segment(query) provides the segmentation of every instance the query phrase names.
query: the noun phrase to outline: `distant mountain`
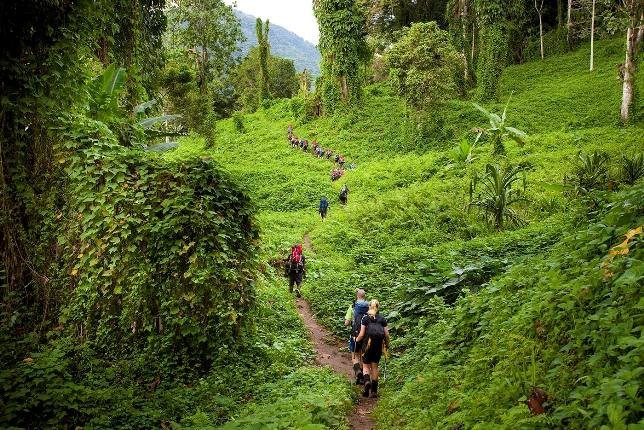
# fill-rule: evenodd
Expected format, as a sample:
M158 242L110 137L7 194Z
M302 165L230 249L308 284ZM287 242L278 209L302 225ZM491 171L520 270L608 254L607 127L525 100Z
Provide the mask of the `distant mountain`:
M305 68L310 71L313 76L319 76L320 72L320 54L316 46L290 31L280 26L270 23L269 40L271 48L271 54L277 56L293 60L297 71L301 71ZM235 14L240 19L242 31L246 39L241 46L242 55L245 55L252 47L257 45L257 40L255 30L256 17L244 13L235 9Z

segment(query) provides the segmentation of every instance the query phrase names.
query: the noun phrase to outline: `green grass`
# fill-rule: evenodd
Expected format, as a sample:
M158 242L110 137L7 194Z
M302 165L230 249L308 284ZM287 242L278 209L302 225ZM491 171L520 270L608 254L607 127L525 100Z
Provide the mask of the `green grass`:
M484 142L475 149L476 160L470 165L454 163L448 151L474 128L487 123L469 101L454 100L429 117L443 119L430 125L431 134L418 129L415 117L384 83L366 88L364 104L353 111L300 124L293 119L289 101L277 101L272 107L244 117L246 133L236 133L231 120L219 122L217 147L205 151L200 139L185 139L173 157L200 154L215 157L248 192L259 210L258 219L262 229L263 259L284 258L289 246L308 233L313 245L304 292L321 322L344 337L343 314L357 287L366 288L368 296L380 299L385 314L390 315L396 345L402 358L394 361L391 372L395 387L386 383L377 416L381 428L451 428L458 425L477 428L556 427L568 422L571 428L632 421L635 411L629 400L617 404L628 409L620 419L616 411L585 404L584 412L570 412L578 372L573 367L595 371L588 357L559 353L557 344L578 335L579 325L598 309L599 301L586 305L562 299L557 291L578 291L580 278L596 283L598 255L577 254L579 269L560 275L552 271L562 254L574 254L571 232L586 229L594 216L581 202L558 191L578 151L602 150L617 160L621 155L644 151L642 121L625 128L618 123L618 110L621 93L615 66L622 61L623 40L604 40L596 44L596 70L587 72L587 46L572 53L507 68L503 75L501 101L484 105L498 113L511 95L508 123L530 134L523 147L507 141L507 159L492 158L490 145ZM526 164L527 202L517 209L527 226L497 233L482 222L476 211L467 211L469 179L489 162ZM491 274L463 280L459 285L473 291L449 309L425 292L437 278L450 279L457 270L489 260L501 265ZM296 134L339 152L358 167L333 184L328 177L333 164L291 148L286 140L286 126L293 122ZM536 383L547 386L557 413L532 419L519 401L527 389L530 358L536 345ZM602 385L619 378L609 363L588 390L609 403L629 397L629 393L612 395ZM546 341L534 334L534 321L544 314L554 335ZM322 224L315 210L322 194L332 200L328 221ZM263 399L245 408L246 417L268 413ZM345 182L351 190L348 207L339 206L337 194ZM573 323L563 317L572 313L581 320ZM644 74L638 74L638 87L644 86ZM285 290L285 280L275 280ZM641 322L641 314L629 316ZM573 309L556 308L563 303Z

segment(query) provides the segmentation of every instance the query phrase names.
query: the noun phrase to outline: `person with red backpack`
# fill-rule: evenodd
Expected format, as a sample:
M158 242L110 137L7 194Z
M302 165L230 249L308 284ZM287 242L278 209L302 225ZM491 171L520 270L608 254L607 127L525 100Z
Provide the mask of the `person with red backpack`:
M297 297L301 297L300 287L305 273L305 257L302 251L302 244L296 244L291 247L291 252L286 260L285 269L286 275L289 279L289 293L292 293L295 286L295 293Z
M385 348L389 343L389 334L387 326L387 320L379 314L379 302L374 299L369 302L369 309L366 315L362 318L360 332L356 339L356 342L364 342L363 365L364 388L362 393L364 397L377 397L379 373L379 362Z
M356 385L362 385L364 381L363 376L362 364L363 342L356 342L356 338L360 332L362 319L367 313L369 309L369 302L365 301L366 292L362 289L356 289L356 300L348 308L346 312L344 324L347 326L351 325L351 332L349 340L349 349L352 354L353 371L356 379L355 382Z

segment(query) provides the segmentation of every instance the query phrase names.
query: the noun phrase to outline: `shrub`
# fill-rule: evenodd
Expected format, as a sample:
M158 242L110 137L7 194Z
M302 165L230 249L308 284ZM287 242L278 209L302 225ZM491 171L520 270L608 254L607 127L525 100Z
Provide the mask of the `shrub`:
M574 195L584 195L595 190L606 190L609 186L609 158L606 153L595 151L591 153L581 151L577 154L574 168L572 172L564 177L565 187L571 191Z
M170 162L148 152L123 148L108 140L97 144L91 138L67 145L74 154L67 169L71 191L69 199L62 212L67 223L58 239L73 292L60 320L73 335L95 342L98 351L117 357L142 348L169 361L180 355L184 364L197 363L207 367L215 351L238 335L253 301L257 231L253 220L251 202L211 160L202 158Z
M234 112L232 116L233 123L235 130L239 133L245 133L246 130L244 124L243 119L243 115L239 112Z
M523 177L523 191L514 188L515 184L522 179L519 175L523 169L518 166L510 166L502 170L498 165L486 164L486 173L480 178L477 174L470 184L470 207L478 207L482 212L487 222L492 225L498 230L502 230L507 223L518 225L523 223L512 207L518 203L525 200L524 194L525 188L525 177ZM483 183L483 190L477 194L476 193L479 183Z
M450 42L449 34L439 28L435 22L413 24L390 49L387 54L387 62L389 66L392 83L399 95L403 97L409 105L418 108L426 108L440 103L456 95L456 84L454 78L462 67L462 61L457 52Z
M620 163L620 176L622 181L628 185L632 185L638 180L644 176L644 155L640 153L630 157L626 156L622 156Z

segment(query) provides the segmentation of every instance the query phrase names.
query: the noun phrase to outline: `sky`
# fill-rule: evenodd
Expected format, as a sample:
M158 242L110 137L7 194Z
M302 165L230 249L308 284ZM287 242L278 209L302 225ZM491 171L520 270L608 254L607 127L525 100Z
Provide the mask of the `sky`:
M317 44L319 37L319 33L317 23L313 13L312 0L224 0L225 3L231 5L236 3L239 10L248 14L265 19L269 19L270 22L283 27L312 43Z

